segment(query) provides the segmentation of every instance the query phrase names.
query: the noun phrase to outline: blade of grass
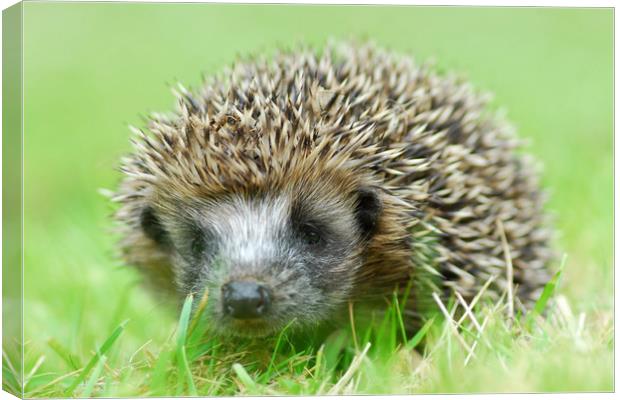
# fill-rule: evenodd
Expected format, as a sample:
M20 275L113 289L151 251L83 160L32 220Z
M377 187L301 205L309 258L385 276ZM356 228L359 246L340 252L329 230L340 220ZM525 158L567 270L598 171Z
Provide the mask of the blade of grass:
M190 323L186 341L186 351L189 364L192 363L198 358L205 354L213 351L214 346L218 344L212 340L203 340L205 336L206 325L204 319L202 318L207 306L209 297L208 289L205 289L198 305L194 311Z
M198 396L196 388L193 379L187 358L185 348L185 346L182 346L179 353L180 358L179 363L180 369L185 377L187 382L188 388L190 395L195 397Z
M555 293L564 269L564 267L566 260L566 254L564 254L560 267L549 281L545 285L539 298L530 312L526 316L524 324L525 328L529 331L531 331L535 322L544 312L547 307L549 302L553 297Z
M91 397L91 394L98 379L102 371L104 366L107 359L106 355L102 355L99 360L94 370L86 384L81 396L87 398Z
M408 282L402 297L402 299L400 302L401 306L400 313L403 314L407 303L414 280L413 278L410 278Z
M480 328L478 332L478 334L471 348L471 352L467 355L464 361L464 365L467 366L471 359L475 354L476 353L474 353L479 341L482 336L487 324L489 320L489 315L487 314L484 319Z
M322 374L322 370L320 369L324 366L323 365L324 343L319 348L316 354L315 360L315 364L313 368L313 375L315 378Z
M178 326L177 335L177 348L179 348L184 345L185 345L187 336L189 320L190 318L192 302L193 302L193 295L191 294L186 297L181 313Z
M234 363L232 366L233 371L235 372L241 382L246 388L247 389L256 389L256 384L252 378L250 376L242 365L238 363Z
M339 380L330 390L327 395L336 395L340 393L348 382L351 380L361 365L367 353L371 346L371 343L367 343L361 353L358 353L351 363L349 367L343 376Z
M275 359L279 351L284 338L284 336L287 331L293 324L297 320L293 319L281 330L276 341L270 360L267 370L263 376L263 379L269 380L272 374L272 370L274 366Z
M484 294L494 280L497 279L497 275L491 275L470 303L470 308L473 309L481 298L482 298ZM467 316L466 314L463 314L458 320L456 324L459 326L463 323Z
M405 348L408 350L412 350L418 346L426 335L432 325L434 321L434 316L428 320L426 322L416 333L411 340L406 343Z
M72 396L73 392L80 382L82 382L88 374L97 363L100 357L106 354L112 347L116 341L123 331L126 324L127 324L128 320L125 320L118 326L106 340L102 346L98 349L96 353L78 376L69 386L65 391L66 396Z
M41 355L37 360L35 364L31 370L24 378L24 382L23 384L24 388L27 387L27 386L31 379L36 373L45 360L45 356Z
M18 386L22 386L19 382L20 375L19 377L19 375L13 366L10 360L10 358L3 348L2 351L3 361L2 365L4 370L5 366L6 366L11 373L11 375L15 380L18 384Z
M566 259L566 253L563 258L559 269L558 270L545 286L541 295L535 304L533 310L536 314L541 315L544 311L549 301L552 297L555 292L561 276L563 272Z
M395 308L395 312L399 326L403 341L405 344L407 341L407 337L405 328L404 323L401 312L401 308L399 304L398 297L396 292L394 292L393 295L394 300L393 307Z
M514 300L513 293L514 287L514 282L512 258L506 235L502 221L499 219L496 220L501 239L502 245L506 266L506 279L508 302L508 313L509 321L514 321Z
M352 301L349 301L348 306L349 316L352 335L353 340L356 351L359 351L359 346L357 338L355 322L354 315L354 306Z
M150 393L157 396L170 394L166 391L168 387L169 366L172 364L173 352L168 342L165 348L161 350L153 369L150 382Z
M76 370L81 368L82 366L80 362L78 357L74 354L73 354L65 347L59 342L55 338L49 339L47 343L49 347L67 363L67 365Z
M17 379L13 371L3 362L2 369L2 378L3 390L15 395L16 396L21 396L21 390L18 390L19 384Z
M197 396L196 388L193 379L187 358L186 349L185 347L193 299L193 295L191 294L187 296L182 309L177 334L177 364L179 375L184 378L179 380L178 385L178 393L181 393L183 389L183 380L187 383L189 392L193 396Z
M324 363L326 371L330 371L336 368L342 355L342 351L345 347L348 337L348 332L344 330L341 330L334 333L327 338L324 344Z
M446 322L451 330L454 336L468 353L472 351L469 345L468 345L460 334L458 330L459 327L455 325L455 322L450 315L445 306L436 292L433 292L432 297L437 303L440 309L446 320Z
M205 290L197 307L191 322L188 332L188 336L191 337L205 309L208 302L209 294L208 289Z
M393 304L390 308L390 321L389 340L389 344L388 351L391 352L396 348L397 344L397 337L398 333L397 324L397 318L394 314L396 313L395 307Z
M76 375L81 371L77 370L71 372L70 372L59 377L51 381L44 385L34 389L28 392L29 393L23 397L31 398L38 397L50 397L48 396L43 396L38 394L43 393L49 388L51 388L65 380L72 377ZM37 396L34 395L37 394Z
M373 333L375 325L376 315L375 313L372 313L370 323L365 330L363 339L362 343L366 343L371 341L371 337Z

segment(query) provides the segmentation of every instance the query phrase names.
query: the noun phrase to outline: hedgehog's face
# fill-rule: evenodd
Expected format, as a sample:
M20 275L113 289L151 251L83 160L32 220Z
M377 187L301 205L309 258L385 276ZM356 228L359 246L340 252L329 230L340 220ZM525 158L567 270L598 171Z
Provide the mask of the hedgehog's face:
M354 284L354 277L363 263L364 250L377 222L381 207L377 194L370 190L357 190L345 198L337 196L296 196L284 194L252 197L232 195L203 201L159 201L156 206L145 207L140 224L146 235L157 243L169 255L179 289L182 294L194 293L198 296L208 290L208 304L207 311L211 327L225 335L248 336L265 336L291 323L296 327L315 325L331 317L336 310L346 304Z

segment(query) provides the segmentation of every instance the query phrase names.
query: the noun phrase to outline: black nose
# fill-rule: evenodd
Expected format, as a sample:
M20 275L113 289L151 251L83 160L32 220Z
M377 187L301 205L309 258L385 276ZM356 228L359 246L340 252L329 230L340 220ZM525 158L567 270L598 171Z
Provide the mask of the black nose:
M264 286L254 282L237 281L222 285L223 304L224 312L234 318L241 319L247 319L258 318L265 314L268 310L271 302L268 290Z

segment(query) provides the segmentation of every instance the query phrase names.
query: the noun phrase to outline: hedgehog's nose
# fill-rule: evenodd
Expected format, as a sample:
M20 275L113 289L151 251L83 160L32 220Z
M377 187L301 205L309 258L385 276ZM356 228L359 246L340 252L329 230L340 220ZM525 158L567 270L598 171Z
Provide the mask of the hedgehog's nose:
M222 286L223 304L224 312L234 318L241 319L246 319L259 318L267 312L271 303L269 292L266 287L255 282L239 281L233 281Z

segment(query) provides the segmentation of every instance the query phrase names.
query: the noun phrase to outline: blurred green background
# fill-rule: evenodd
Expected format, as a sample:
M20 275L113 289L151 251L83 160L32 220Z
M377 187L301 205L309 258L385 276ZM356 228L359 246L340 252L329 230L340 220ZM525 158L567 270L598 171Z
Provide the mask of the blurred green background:
M612 271L613 13L611 9L491 8L429 7L83 3L27 2L24 7L25 237L25 338L28 343L26 357L32 364L41 353L50 353L45 342L52 337L77 354L88 354L122 319L132 318L123 339L123 347L133 352L148 339L159 340L169 333L176 316L163 299L150 295L137 284L139 277L114 258L114 237L109 216L113 209L97 189L114 189L121 175L116 170L119 158L130 149L128 124L143 125L140 116L152 111L169 111L175 104L170 88L178 81L193 88L200 83L202 74L215 73L240 55L262 52L303 42L321 46L329 38L367 38L423 61L433 57L442 71L454 71L471 80L478 89L495 93L493 108L504 109L522 137L531 139L529 150L544 162L543 182L551 197L547 208L555 214L559 235L557 248L568 255L562 290L580 311L609 310L612 306ZM53 371L57 356L50 354L43 368Z

